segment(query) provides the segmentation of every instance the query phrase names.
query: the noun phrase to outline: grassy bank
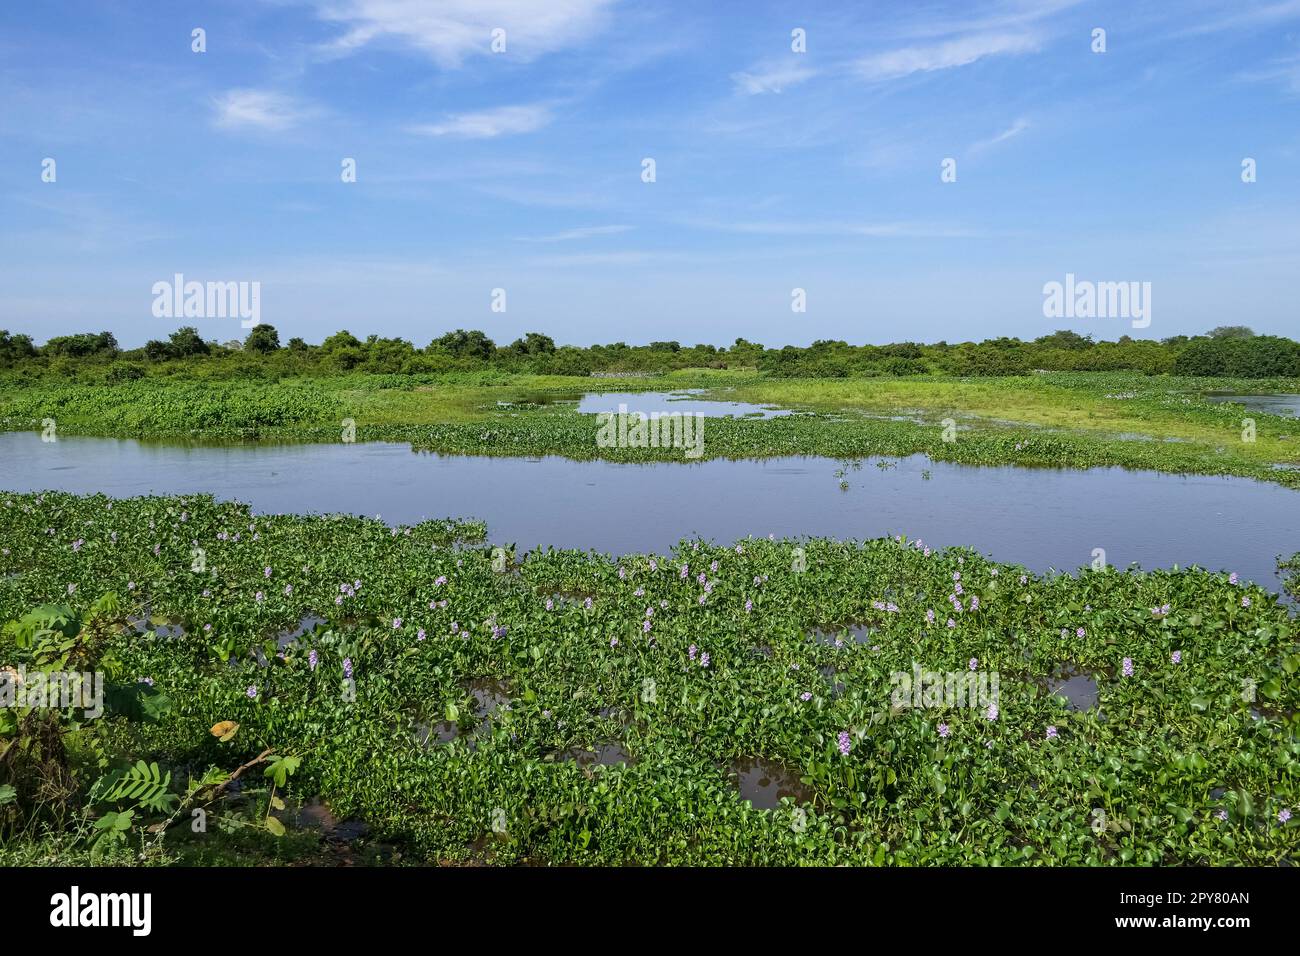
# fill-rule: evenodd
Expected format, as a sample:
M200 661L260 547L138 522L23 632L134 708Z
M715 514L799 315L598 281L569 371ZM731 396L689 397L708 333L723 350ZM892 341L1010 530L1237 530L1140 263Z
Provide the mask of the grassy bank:
M1300 383L1081 373L983 379L777 379L750 372L691 370L650 378L589 378L472 373L438 376L342 376L308 379L203 381L178 378L105 385L9 382L0 398L0 428L33 429L52 418L60 433L209 441L257 439L339 441L344 419L355 421L357 440L393 440L448 453L561 456L623 460L673 460L682 457L678 449L598 448L594 416L578 414L570 401L587 391L706 389L709 396L792 408L804 414L764 421L709 419L703 457L764 457L790 454L853 457L923 453L942 461L1053 467L1125 466L1170 472L1243 475L1300 487L1300 422L1204 401L1206 391L1299 390ZM1254 421L1254 441L1242 440L1244 418ZM955 441L944 441L944 421L955 422Z
M612 560L569 552L535 553L510 562L471 542L482 528L442 522L393 529L369 519L265 517L207 498L110 499L5 494L0 499L0 617L16 620L38 606L56 603L0 637L0 659L16 664L102 670L110 674L106 715L82 723L44 711L0 710L0 786L13 789L0 808L6 862L40 862L42 845L140 863L241 857L275 863L286 852L319 853L294 808L314 800L369 827L368 841L407 861L514 863L1267 864L1293 860L1300 830L1286 815L1300 803L1296 624L1265 590L1201 571L1040 576L963 551L931 552L918 542L744 541L731 548L684 542L676 554ZM1001 675L997 710L942 701L894 707L892 674L916 665L927 671ZM758 762L765 774L788 777L788 799L767 811L742 800L734 772ZM1050 691L1067 666L1093 679L1098 699L1074 711ZM321 624L281 648L276 639L313 616ZM56 720L62 751L39 734ZM197 809L207 814L205 834L190 826Z

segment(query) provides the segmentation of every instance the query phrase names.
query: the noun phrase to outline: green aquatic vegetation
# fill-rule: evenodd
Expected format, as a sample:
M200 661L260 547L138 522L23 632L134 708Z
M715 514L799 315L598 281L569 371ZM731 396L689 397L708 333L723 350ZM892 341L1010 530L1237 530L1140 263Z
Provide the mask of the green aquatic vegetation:
M1241 381L1100 373L1068 373L989 379L770 379L755 373L689 370L658 378L601 379L518 375L359 375L266 381L179 379L149 379L116 386L36 380L0 390L0 428L41 430L52 420L59 435L95 434L165 440L396 441L439 453L600 458L622 461L682 460L681 448L600 447L597 416L578 413L574 402L584 391L703 388L714 398L736 399L797 409L799 413L767 420L708 418L703 429L702 458L755 458L810 454L844 460L924 454L935 460L968 464L1082 468L1114 466L1170 472L1245 476L1300 488L1300 435L1294 420L1204 401L1205 391L1249 386ZM955 440L944 441L944 420L960 420ZM1296 384L1278 380L1264 385L1294 389ZM1255 422L1248 441L1242 418Z
M154 761L124 759L121 752L113 753L99 718L116 718L125 723L165 722L172 710L170 698L149 677L123 681L122 663L113 653L111 637L120 631L124 618L118 596L108 591L83 610L66 603L42 605L4 626L7 662L0 672L0 778L10 781L0 785L0 830L72 838L74 848L88 847L90 860L98 863L138 839L143 859L166 857L161 845L172 825L185 816L193 833L207 833L209 813L225 833L244 825L282 837L286 828L273 812L287 807L277 794L300 765L300 758L268 748L230 773L210 764L200 773L191 775L180 793L171 772ZM264 764L270 789L241 787L235 800L233 787L245 771ZM223 744L234 740L240 725L228 720L216 723L209 732ZM89 788L81 785L77 776L94 768L105 771ZM249 820L248 804L261 794L264 800Z
M1189 443L1215 455L1250 462L1297 462L1297 428L1294 419L1252 412L1245 414L1239 406L1210 403L1204 399L1209 392L1300 392L1300 383L1292 379L1250 380L1137 375L1130 373L1050 373L1015 377L832 380L820 379L771 380L758 378L736 384L735 398L831 413L849 410L870 414L919 417L935 429L946 416L977 430L1007 425L1081 435L1110 446L1142 440L1161 442L1152 457L1166 455L1169 443ZM1242 441L1243 417L1256 421L1256 433L1252 442Z
M66 433L111 434L138 437L170 437L244 438L278 434L287 437L293 429L335 423L345 416L339 396L310 381L281 382L144 380L117 385L84 385L44 382L8 392L0 402L0 424L9 429L39 427L44 420L53 419Z
M1300 552L1288 558L1279 562L1279 570L1283 577L1283 586L1293 599L1300 602Z
M1298 829L1278 816L1300 802L1297 624L1267 589L1199 569L1040 576L961 548L938 552L906 539L682 542L672 554L613 557L547 549L499 561L476 526L446 521L399 528L359 517L268 517L207 497L129 499L0 493L0 618L19 620L39 606L65 605L74 616L110 592L122 605L93 652L116 661L117 685L145 686L168 703L146 710L113 706L103 717L63 728L70 773L83 800L108 768L136 767L152 806L90 801L88 820L131 811L125 844L104 849L112 860L228 859L234 845L258 860L300 833L287 807L320 797L340 819L359 819L405 859L596 864L1275 864L1294 860ZM246 825L204 836L177 825L140 848L145 830L211 768L234 768L259 759L260 792L241 810ZM943 697L900 707L894 691L913 672L999 675L997 705ZM731 769L758 758L799 774L801 799L762 811L741 798ZM1098 706L1076 712L1044 688L1066 664L1096 677ZM44 832L2 817L29 841L65 848L69 822ZM601 764L565 758L608 745L629 758ZM0 641L0 662L26 659L12 632ZM457 733L420 737L421 723L451 721ZM291 775L265 751L299 760ZM6 859L40 859L31 849L6 851Z

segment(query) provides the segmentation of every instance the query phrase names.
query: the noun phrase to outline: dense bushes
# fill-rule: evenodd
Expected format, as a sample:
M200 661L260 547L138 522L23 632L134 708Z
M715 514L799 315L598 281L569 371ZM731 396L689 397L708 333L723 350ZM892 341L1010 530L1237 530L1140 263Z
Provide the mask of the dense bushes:
M1179 374L1195 376L1222 376L1247 378L1285 377L1300 376L1300 343L1282 337L1266 336L1254 336L1246 338L1231 337L1198 339L1191 342L1178 356L1173 369Z
M1133 371L1148 375L1167 374L1253 378L1300 376L1300 343L1281 337L1255 336L1245 327L1225 327L1197 337L1176 336L1160 341L1122 337L1111 343L1062 329L1029 341L1004 337L977 342L921 344L854 345L838 340L819 340L806 347L767 348L739 337L730 347L662 341L634 347L622 342L588 346L558 345L548 336L533 331L501 348L480 330L457 329L434 338L423 350L403 338L357 337L343 329L313 346L296 337L282 348L277 330L265 324L253 328L243 342L204 341L193 327L180 328L166 340L152 340L140 349L121 351L110 333L58 336L37 349L28 337L0 330L0 367L77 380L104 381L105 369L127 362L131 370L109 374L110 383L183 371L188 376L223 378L263 378L360 372L372 374L426 374L491 369L505 372L550 375L587 375L594 372L660 374L684 368L756 368L777 378L833 378L943 374L963 376L1010 376L1035 371Z

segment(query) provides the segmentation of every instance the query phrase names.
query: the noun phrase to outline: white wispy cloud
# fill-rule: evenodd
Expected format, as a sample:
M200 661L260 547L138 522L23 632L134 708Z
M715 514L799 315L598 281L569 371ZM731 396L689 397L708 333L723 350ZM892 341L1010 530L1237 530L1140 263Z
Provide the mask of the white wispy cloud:
M447 68L457 67L470 55L491 54L492 30L505 30L506 54L526 61L587 40L604 26L615 0L396 0L313 0L319 18L345 25L346 31L328 46L333 52L347 54L370 44L386 40L410 46Z
M683 253L633 250L635 251L600 253L579 253L567 255L538 256L527 261L529 265L545 268L634 265L655 261L683 261L691 258Z
M601 226L580 227L543 236L529 237L516 237L516 241L540 243L553 243L587 239L603 236L619 234L630 231L633 227L629 225L607 225Z
M920 72L930 72L968 65L989 56L1012 55L1033 52L1040 48L1041 40L1036 33L1025 31L986 33L958 37L935 43L910 46L871 55L857 60L856 69L861 76L874 81L896 79Z
M530 207L561 209L599 209L609 206L611 197L608 185L586 183L577 187L560 187L554 181L541 185L500 182L483 184L476 187L479 192L497 199Z
M814 76L816 71L800 64L792 63L772 63L758 65L748 70L734 73L730 76L737 91L749 95L757 95L767 93L780 93L785 89L803 82Z
M920 221L859 222L812 220L759 221L740 221L701 219L686 219L683 224L696 228L751 235L890 238L968 238L981 234L963 227Z
M1300 0L1279 0L1279 2L1256 3L1242 2L1232 4L1229 12L1189 26L1176 35L1185 36L1259 27L1272 25L1295 19L1300 19Z
M249 128L274 131L289 128L317 114L320 110L291 96L273 91L246 89L231 89L215 99L216 125L228 128Z
M534 132L551 123L552 115L550 107L540 104L499 107L482 111L449 115L443 122L428 124L420 124L409 127L410 132L432 136L447 136L471 139L481 139Z
M898 36L919 39L1016 32L1022 32L1083 4L1086 0L992 0L992 2L964 3L960 5L962 13L936 15L922 7L898 29L894 31Z
M1022 118L1015 121L1011 126L999 133L987 139L976 142L969 147L968 152L973 153L979 153L991 147L1011 139L1017 136L1030 128L1031 124L1028 120Z
M1279 83L1290 95L1300 95L1300 55L1290 57L1274 60L1255 69L1238 74L1237 78L1243 82Z

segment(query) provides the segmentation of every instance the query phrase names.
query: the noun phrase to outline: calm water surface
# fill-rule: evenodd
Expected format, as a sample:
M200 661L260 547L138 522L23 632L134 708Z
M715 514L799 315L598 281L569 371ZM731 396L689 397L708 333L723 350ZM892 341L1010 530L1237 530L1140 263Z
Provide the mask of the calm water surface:
M1275 558L1300 550L1300 492L1252 479L1164 475L1118 469L1054 470L961 466L912 456L883 471L869 463L847 474L848 491L838 488L840 463L830 457L650 464L437 455L390 443L189 447L113 439L67 437L44 444L36 432L0 433L0 489L22 491L49 489L118 496L207 492L248 503L260 513L354 513L402 524L446 516L484 519L492 541L531 549L544 544L614 553L669 550L679 539L697 535L726 544L746 536L826 536L854 539L901 533L936 546L969 545L1000 560L1072 571L1091 562L1094 548L1104 548L1110 564L1150 568L1197 564L1277 587Z
M595 414L603 412L619 413L619 405L625 405L628 414L639 412L647 416L654 413L702 414L706 417L755 417L767 419L791 414L790 410L744 402L694 398L703 390L684 390L679 392L587 393L579 403L576 411L586 414Z
M1230 402L1243 405L1250 410L1277 415L1300 416L1300 394L1236 394L1216 393L1206 395L1206 400L1212 403L1221 403Z

